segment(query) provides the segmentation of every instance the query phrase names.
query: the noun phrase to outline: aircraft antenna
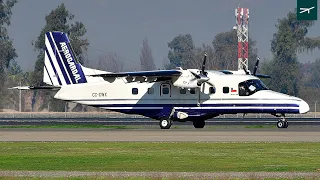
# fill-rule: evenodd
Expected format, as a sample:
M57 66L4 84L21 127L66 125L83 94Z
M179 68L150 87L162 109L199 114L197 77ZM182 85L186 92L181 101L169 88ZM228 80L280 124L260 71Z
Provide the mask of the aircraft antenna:
M248 49L249 51L248 44L248 35L249 15L249 9L247 8L241 8L239 7L235 9L236 24L237 25L233 28L237 30L238 44L238 70L242 70L245 68L247 71L248 69Z

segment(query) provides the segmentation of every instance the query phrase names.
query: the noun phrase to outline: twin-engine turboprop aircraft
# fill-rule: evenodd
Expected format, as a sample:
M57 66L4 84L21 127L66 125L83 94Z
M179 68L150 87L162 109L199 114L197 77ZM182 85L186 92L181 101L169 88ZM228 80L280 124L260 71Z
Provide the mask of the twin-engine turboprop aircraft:
M159 125L163 129L169 129L174 121L192 121L195 128L203 128L205 125L205 120L224 114L249 113L269 113L281 118L277 123L278 128L287 128L288 124L285 118L285 114L301 114L309 111L309 107L307 103L299 98L275 92L267 88L258 77L267 77L266 75L256 75L258 60L254 70L253 75L246 71L219 71L205 70L206 56L205 54L202 69L185 69L130 72L113 73L84 67L77 61L68 38L66 34L62 32L47 32L45 35L45 64L44 69L43 82L51 86L44 86L36 87L32 86L14 87L14 89L50 89L57 90L54 98L64 100L128 114L137 114L152 118L160 121Z

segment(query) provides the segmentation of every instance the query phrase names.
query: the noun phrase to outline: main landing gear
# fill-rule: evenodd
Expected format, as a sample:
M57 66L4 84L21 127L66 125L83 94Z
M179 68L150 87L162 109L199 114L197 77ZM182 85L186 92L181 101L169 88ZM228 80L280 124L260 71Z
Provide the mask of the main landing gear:
M161 121L160 119L159 125L161 129L170 129L170 128L172 124L172 120L168 119L162 119ZM197 120L193 121L193 126L196 128L204 128L205 124L205 121L203 120Z
M196 128L204 128L205 124L205 121L203 120L194 120L193 122L193 126Z

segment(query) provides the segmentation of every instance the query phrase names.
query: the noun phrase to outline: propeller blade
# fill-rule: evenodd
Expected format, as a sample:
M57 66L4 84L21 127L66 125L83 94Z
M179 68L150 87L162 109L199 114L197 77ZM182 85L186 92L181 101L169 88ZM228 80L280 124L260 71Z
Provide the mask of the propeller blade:
M201 103L200 99L201 101L201 90L202 89L198 88L198 97L197 106L199 106L200 108Z
M198 101L197 105L198 104L199 107L201 104L201 90L199 87ZM205 83L203 83L202 86L202 93L204 93L205 87Z
M197 79L201 78L199 75L191 71L190 71L192 75L194 75Z
M205 74L205 68L207 56L207 55L206 51L204 54L204 58L201 71L201 74Z
M211 83L207 81L206 83L213 87L215 86Z
M249 75L251 74L247 71L247 70L244 65L242 67L246 74Z
M254 69L253 74L255 76L257 71L260 59L258 56Z
M195 76L194 78L193 78L189 81L193 81L197 79Z

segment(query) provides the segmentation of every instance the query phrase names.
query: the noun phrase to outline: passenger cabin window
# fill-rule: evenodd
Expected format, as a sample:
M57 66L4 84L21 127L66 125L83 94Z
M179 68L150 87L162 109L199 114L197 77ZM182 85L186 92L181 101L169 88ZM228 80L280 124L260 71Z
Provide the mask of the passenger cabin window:
M191 88L190 90L190 94L195 94L195 90L196 92L195 88Z
M180 94L186 94L186 89L184 88L182 89L180 89Z
M132 88L132 93L133 95L137 95L138 93L138 88Z
M239 96L249 96L255 93L256 92L263 90L269 90L269 88L265 85L264 85L262 81L258 79L253 79L255 80L249 80L239 83Z
M171 97L171 88L170 84L166 83L162 84L161 83L160 90L160 96L167 97Z
M152 88L148 88L148 92L147 90L148 94L154 94L154 89Z
M214 94L216 91L214 87L209 87L209 92L210 94Z
M169 94L169 88L167 87L163 87L162 91L163 93L164 94Z
M223 93L227 94L228 92L229 94L229 87L223 87Z

